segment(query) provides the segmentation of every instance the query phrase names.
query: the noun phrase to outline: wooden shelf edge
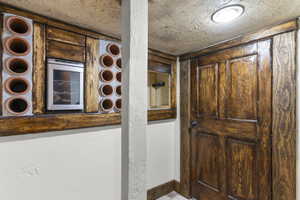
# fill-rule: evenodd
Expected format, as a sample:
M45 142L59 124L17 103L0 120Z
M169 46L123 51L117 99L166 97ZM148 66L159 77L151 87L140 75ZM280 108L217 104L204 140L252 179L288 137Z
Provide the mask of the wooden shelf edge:
M60 131L72 129L84 128L120 124L121 120L120 114L93 114L81 113L79 114L51 114L34 116L26 117L5 117L0 119L0 125L1 123L0 132L0 136L7 136L27 134L46 132L53 131Z
M0 118L0 137L7 136L19 135L41 133L46 132L57 131L61 131L73 129L96 127L113 125L117 125L121 124L121 113L105 114L99 114L79 113L77 114L48 114L40 115L25 117L6 117ZM151 121L159 120L176 118L176 110L157 110L153 111L148 111L148 120Z
M177 115L176 109L169 109L167 110L149 110L148 113L148 121L153 121L169 119L176 119Z

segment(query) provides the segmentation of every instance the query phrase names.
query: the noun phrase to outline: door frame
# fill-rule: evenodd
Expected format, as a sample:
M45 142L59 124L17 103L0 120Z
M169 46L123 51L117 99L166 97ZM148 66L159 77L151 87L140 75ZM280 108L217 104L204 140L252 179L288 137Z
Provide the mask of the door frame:
M276 133L272 137L272 161L275 160L272 164L272 174L273 192L272 190L273 200L282 200L281 196L289 200L296 200L296 178L292 178L296 176L296 86L296 78L287 78L285 72L291 72L296 77L296 34L294 38L288 38L286 33L293 32L295 35L298 28L297 20L291 20L291 21L247 35L212 46L205 49L180 56L180 119L181 127L180 174L180 192L183 196L191 198L190 181L190 173L191 175L190 162L191 155L190 146L190 131L191 101L190 96L191 84L190 79L191 67L197 65L197 57L218 51L233 47L268 38L272 39L273 50L277 47L273 45L279 45L278 49L285 48L289 52L277 51L277 59L273 59L272 63L273 73L278 72L276 77L273 77L272 85L272 91L276 94L276 91L283 92L285 84L291 86L285 95L273 95L272 98L273 106L279 112L272 112L272 118L278 120L273 120L272 125L272 133ZM286 53L291 56L285 71L281 70L280 58L286 56ZM280 123L284 123L285 127L290 127L292 128L282 130L278 129ZM289 106L286 115L280 111L283 106ZM281 144L288 144L283 147L273 141L280 141ZM282 121L288 114L289 120ZM280 84L273 84L273 83L281 80ZM284 102L289 105L282 104ZM289 133L289 137L285 136ZM295 176L287 176L291 174ZM280 41L286 41L285 43Z

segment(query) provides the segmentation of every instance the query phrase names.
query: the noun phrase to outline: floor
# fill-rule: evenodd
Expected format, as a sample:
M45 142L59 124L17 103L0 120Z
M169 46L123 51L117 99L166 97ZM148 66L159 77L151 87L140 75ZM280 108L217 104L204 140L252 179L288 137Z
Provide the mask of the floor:
M169 194L158 199L156 200L189 200L183 197L177 193L176 192L173 192L169 193Z

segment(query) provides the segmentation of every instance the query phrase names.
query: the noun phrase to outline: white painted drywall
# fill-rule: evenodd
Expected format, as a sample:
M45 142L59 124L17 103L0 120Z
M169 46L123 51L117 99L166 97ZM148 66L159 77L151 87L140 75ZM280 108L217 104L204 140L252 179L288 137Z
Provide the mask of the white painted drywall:
M300 118L299 120L300 112L300 100L299 96L300 92L300 52L300 30L298 30L297 37L297 47L296 45L297 51L296 50L297 56L297 60L296 58L297 64L297 68L296 66L297 72L297 80L296 91L297 89L296 96L297 99L296 104L296 109L297 107L296 116L297 121L296 125L297 131L296 140L297 152L296 168L297 172L296 170L296 199L299 200L300 200L300 194L299 196L300 187L299 182L300 184L300 163L299 165L300 159L300 138L299 134L300 134L299 130ZM298 25L300 22L300 18L298 18Z
M80 200L84 199L91 200L97 200L101 199L112 200L119 200L121 191L121 130L119 126L105 127L73 130L58 132L45 133L34 135L17 136L0 138L0 199L11 200L18 200L22 199L29 200L42 200L65 199ZM179 117L175 120L168 120L156 122L151 122L147 127L147 187L148 189L172 180L179 177Z
M93 128L91 129L85 129L43 134L43 137L28 136L1 138L0 149L0 199L11 200L18 200L22 199L39 200L67 199L78 200L87 199L91 200L102 199L118 199L120 194L120 179L121 173L120 168L121 164L120 153L121 151L120 128L108 129Z
M180 143L180 121L180 66L179 57L177 60L177 99L177 117L174 123L175 131L175 142L174 146L175 148L175 161L174 159L175 172L174 179L180 182L180 146L181 148Z

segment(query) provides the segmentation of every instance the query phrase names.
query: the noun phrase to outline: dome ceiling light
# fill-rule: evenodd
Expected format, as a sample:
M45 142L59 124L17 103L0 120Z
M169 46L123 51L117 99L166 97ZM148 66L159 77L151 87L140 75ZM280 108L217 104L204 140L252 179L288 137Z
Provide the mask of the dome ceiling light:
M219 9L213 13L211 19L216 23L227 23L232 21L236 19L241 16L244 12L245 9L244 6L240 5L230 5Z

